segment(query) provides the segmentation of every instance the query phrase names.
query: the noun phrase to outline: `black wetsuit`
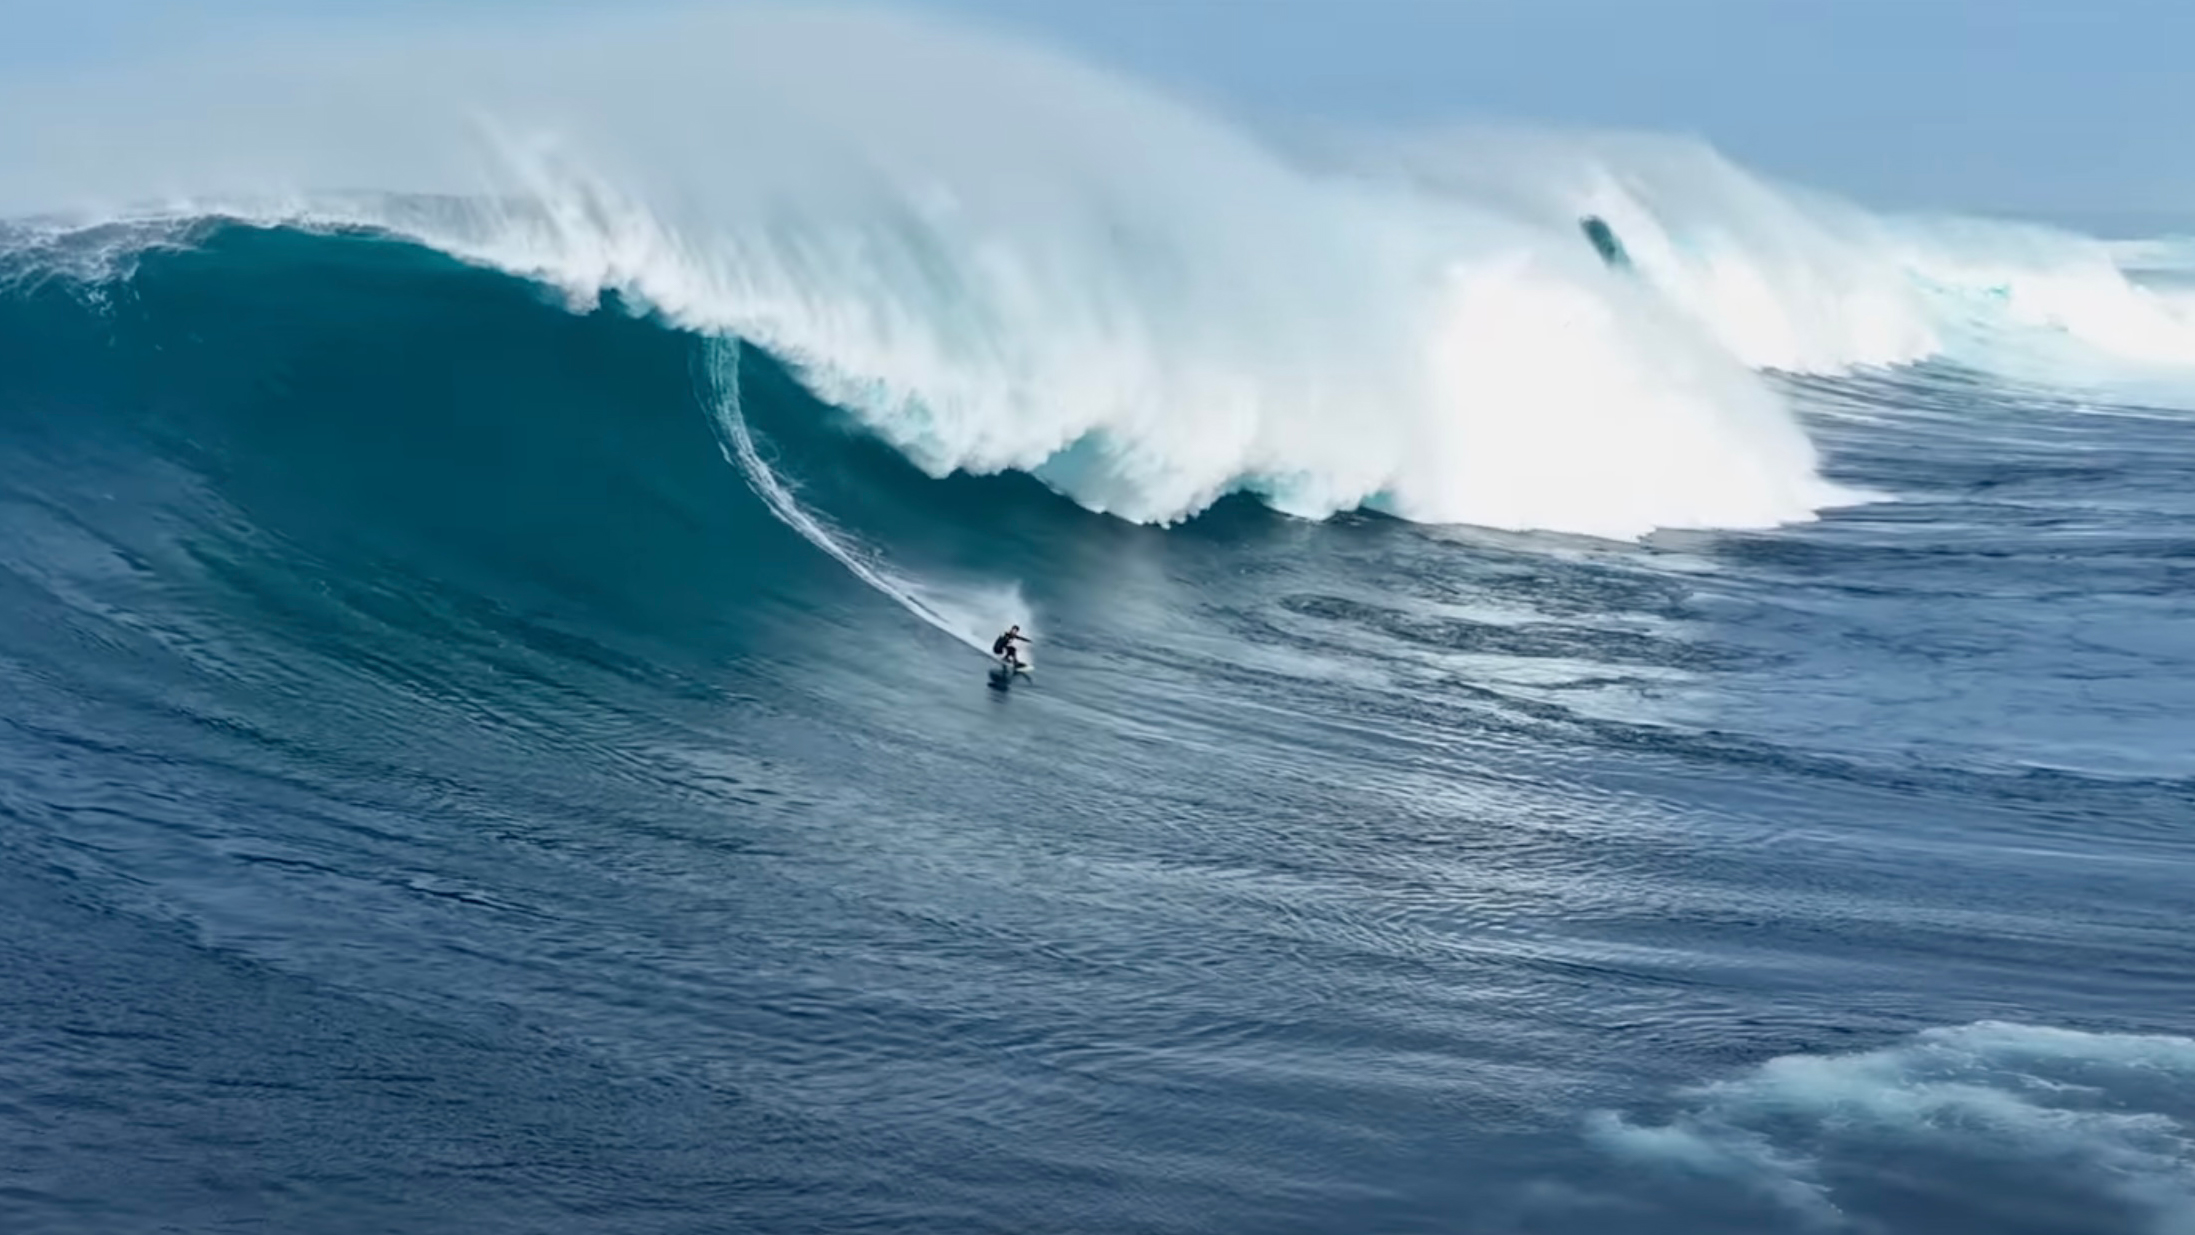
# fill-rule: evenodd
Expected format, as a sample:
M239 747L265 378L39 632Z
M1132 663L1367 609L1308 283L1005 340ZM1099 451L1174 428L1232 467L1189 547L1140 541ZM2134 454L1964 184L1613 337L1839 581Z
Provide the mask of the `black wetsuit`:
M1018 663L1019 658L1014 645L1015 641L1024 637L1008 632L998 637L993 646L993 654L1014 663Z

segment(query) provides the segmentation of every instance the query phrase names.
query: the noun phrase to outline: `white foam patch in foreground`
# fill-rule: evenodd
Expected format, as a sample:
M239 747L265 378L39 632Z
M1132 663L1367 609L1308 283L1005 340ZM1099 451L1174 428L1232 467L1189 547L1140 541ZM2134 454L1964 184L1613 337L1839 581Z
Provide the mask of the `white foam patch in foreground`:
M1893 1176L1987 1181L1988 1195L1975 1200L2013 1212L2091 1199L2096 1230L2128 1229L2114 1211L2160 1235L2195 1233L2195 1040L2174 1036L2095 1033L1999 1022L1925 1031L1904 1044L1846 1055L1793 1055L1773 1059L1745 1075L1683 1092L1676 1113L1658 1124L1603 1111L1590 1124L1591 1137L1607 1151L1636 1163L1749 1188L1821 1228L1865 1227L1888 1189L1879 1168L1894 1163Z

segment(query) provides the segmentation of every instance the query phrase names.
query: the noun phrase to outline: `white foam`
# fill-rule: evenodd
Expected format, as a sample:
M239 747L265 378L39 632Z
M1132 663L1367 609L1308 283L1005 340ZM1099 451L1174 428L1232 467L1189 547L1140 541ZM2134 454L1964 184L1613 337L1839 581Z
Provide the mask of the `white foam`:
M1379 164L1447 192L1503 202L1529 218L1597 215L1611 224L1644 279L1750 365L1812 374L1897 364L1943 355L1989 368L2014 361L2042 335L2057 336L2087 350L2089 360L2171 367L2195 376L2195 314L2187 300L2131 279L2126 266L2185 251L2185 246L2113 244L2038 224L1947 216L1886 215L1750 173L1695 140L1644 134L1566 133L1482 127L1381 144Z
M1847 1215L1831 1179L1878 1156L1902 1162L1913 1173L1950 1158L1996 1163L2009 1189L2030 1175L2106 1198L2145 1216L2157 1232L2195 1231L2195 1040L2171 1036L2097 1033L1997 1022L1925 1031L1904 1044L1854 1054L1781 1056L1742 1076L1679 1094L1680 1111L1662 1123L1638 1122L1613 1112L1596 1115L1590 1131L1603 1148L1635 1162L1742 1183L1823 1225L1842 1225Z
M0 183L116 199L182 189L185 207L388 224L470 257L551 281L584 299L607 287L641 298L684 326L747 337L799 363L806 378L929 471L1028 469L1087 506L1144 521L1178 520L1239 487L1305 516L1370 504L1413 518L1636 535L1658 526L1758 525L1799 518L1846 495L1815 477L1812 449L1768 388L1694 329L1606 276L1570 231L1538 233L1465 204L1297 167L1243 133L1171 100L1048 54L899 17L766 11L634 21L610 29L326 52L258 52L214 72L147 73L26 114L68 117L54 132L0 141ZM470 197L440 214L306 190L324 184ZM132 103L120 131L98 117L117 97Z

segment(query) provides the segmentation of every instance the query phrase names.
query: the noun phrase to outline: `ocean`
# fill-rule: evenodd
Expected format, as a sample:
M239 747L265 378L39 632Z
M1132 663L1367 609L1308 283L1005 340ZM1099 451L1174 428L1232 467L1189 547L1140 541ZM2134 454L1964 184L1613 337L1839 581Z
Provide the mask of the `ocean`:
M18 209L0 235L0 1229L27 1235L160 1232L1753 1233L1768 1231L2170 1235L2195 1225L2195 636L2195 310L2185 241L2104 242L2032 224L1890 217L1767 182L1688 142L1501 134L1455 160L1413 145L1312 164L1126 85L940 34L947 51L1041 96L1018 118L1041 147L1065 115L1131 120L1050 161L994 131L982 157L892 163L967 115L827 117L844 163L742 150L741 198L662 192L675 141L635 180L526 145L510 177L471 195L344 177L336 194L177 199L86 214ZM1009 622L1032 634L1032 675L999 679L986 653Z

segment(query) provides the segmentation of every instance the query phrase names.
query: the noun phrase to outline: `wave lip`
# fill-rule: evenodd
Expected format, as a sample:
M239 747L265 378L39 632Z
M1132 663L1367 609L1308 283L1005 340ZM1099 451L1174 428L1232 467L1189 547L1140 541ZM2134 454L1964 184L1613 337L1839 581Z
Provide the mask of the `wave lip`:
M1983 1181L1971 1194L1996 1196L2007 1213L2047 1213L2084 1205L2127 1214L2138 1228L2167 1234L2195 1230L2195 1040L2175 1036L2098 1033L2002 1022L1928 1030L1902 1044L1854 1054L1781 1056L1742 1076L1682 1093L1676 1113L1661 1123L1637 1122L1617 1112L1598 1113L1589 1128L1595 1141L1612 1154L1643 1165L1749 1188L1824 1229L1852 1226L1914 1186L1900 1181L1933 1175L1968 1175Z

